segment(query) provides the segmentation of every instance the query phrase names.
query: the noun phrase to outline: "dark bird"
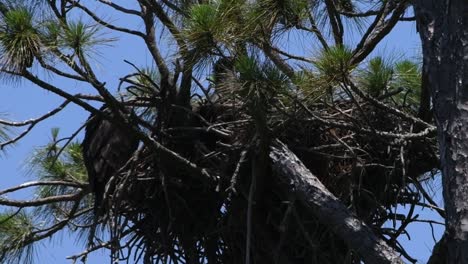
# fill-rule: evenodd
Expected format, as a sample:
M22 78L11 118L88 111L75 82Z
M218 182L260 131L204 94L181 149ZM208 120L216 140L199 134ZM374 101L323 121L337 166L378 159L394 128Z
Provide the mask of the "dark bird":
M137 150L139 141L135 134L128 130L121 127L109 120L104 119L92 113L87 122L86 126L84 139L82 143L83 158L88 173L88 177L91 190L95 197L95 213L98 217L104 214L103 205L104 194L106 189L106 185L110 178L124 166L131 157L133 153ZM104 114L108 114L112 118L113 114L105 105L100 109Z

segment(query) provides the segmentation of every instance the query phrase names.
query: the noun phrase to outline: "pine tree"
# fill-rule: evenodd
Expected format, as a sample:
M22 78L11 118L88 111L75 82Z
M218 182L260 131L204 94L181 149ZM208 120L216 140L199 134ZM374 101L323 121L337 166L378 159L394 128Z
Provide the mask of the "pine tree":
M12 208L0 214L0 260L4 263L32 263L32 253L37 243L64 231L78 234L88 246L70 260L85 260L88 254L102 248L110 249L112 261L161 263L403 263L403 259L416 262L397 241L410 223L420 221L414 211L416 207L428 207L442 215L446 213L434 203L423 186L440 169L436 141L436 127L428 115L428 95L420 63L406 58L398 60L371 55L378 43L405 17L410 1L258 0L159 1L141 0L121 4L113 1L4 1L0 8L0 70L7 81L27 81L64 99L64 104L38 118L20 122L0 120L1 148L15 144L37 124L73 104L94 116L72 135L60 138L57 128L53 130L50 144L37 150L29 164L37 180L0 193L5 194L32 187L37 193L31 200L18 201L0 198L0 204ZM101 140L81 142L81 129L91 126L95 119L117 128L139 142L137 150L109 176L106 171L94 171L106 176L106 188L97 188L89 182L87 170L92 166L82 155L82 148L119 155L119 150L112 152L112 134ZM118 41L109 32L124 38L135 38L144 42L147 50L137 51L147 54L151 61L146 66L124 61L132 70L119 78L119 89L114 89L106 83L94 63L97 48L109 48ZM94 10L96 6L123 17L130 16L138 19L140 27L118 23ZM75 81L81 86L93 89L91 94L71 94L55 80L62 78ZM307 47L301 49L287 38L297 35ZM353 33L361 37L355 47L345 41ZM406 216L397 212L396 207L402 204L411 208ZM24 132L11 131L11 127L26 127ZM95 107L97 101L106 105L105 110ZM393 220L394 226L383 225ZM104 136L97 131L93 136Z

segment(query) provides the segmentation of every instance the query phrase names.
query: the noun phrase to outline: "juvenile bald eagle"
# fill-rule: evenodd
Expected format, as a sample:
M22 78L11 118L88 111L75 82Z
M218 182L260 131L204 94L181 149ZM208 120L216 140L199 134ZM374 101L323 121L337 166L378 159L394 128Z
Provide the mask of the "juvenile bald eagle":
M138 147L138 140L136 135L108 120L104 119L92 114L89 118L86 126L84 139L82 143L83 158L88 174L89 183L95 198L95 212L97 216L102 215L106 212L103 209L103 201L106 185L110 178L124 166ZM100 110L104 113L112 117L112 112L104 105Z

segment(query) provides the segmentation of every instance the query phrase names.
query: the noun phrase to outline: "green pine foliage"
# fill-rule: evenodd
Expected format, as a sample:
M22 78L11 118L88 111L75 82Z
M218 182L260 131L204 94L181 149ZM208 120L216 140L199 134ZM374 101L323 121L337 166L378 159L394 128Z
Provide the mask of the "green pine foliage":
M421 70L418 64L409 60L396 61L381 57L370 58L366 63L355 63L355 49L334 39L328 11L323 1L290 0L177 0L173 1L141 1L149 8L157 3L171 20L170 26L158 17L159 8L147 17L155 19L155 34L173 34L170 41L156 39L148 58L158 57L152 66L138 67L127 61L134 68L130 74L120 77L114 103L99 89L116 89L104 83L98 87L88 60L96 59L96 48L111 45L116 39L108 36L101 25L90 23L70 11L67 19L53 18L53 12L41 16L30 5L8 4L6 10L0 9L0 63L4 73L19 75L34 66L54 68L51 72L95 88L99 91L91 96L80 94L77 98L91 105L112 102L129 111L122 116L132 127L145 137L135 158L114 179L121 188L120 193L109 193L115 209L100 220L94 216L93 201L80 143L72 138L60 139L58 129L52 129L50 143L36 149L28 163L35 180L43 182L60 182L64 184L43 184L34 188L34 200L78 194L78 200L54 202L36 207L32 210L7 211L0 214L0 263L31 263L35 243L50 226L77 233L88 242L97 240L91 227L95 224L112 228L112 237L122 239L123 233L136 234L131 239L137 253L146 251L151 258L177 259L191 249L183 244L193 242L200 256L211 250L210 262L219 263L222 256L243 258L245 238L244 230L249 224L239 220L249 213L244 206L249 192L246 184L253 162L245 162L260 153L267 158L270 140L279 139L289 146L314 174L355 213L369 218L369 224L377 230L381 227L370 216L382 216L394 201L380 199L381 190L405 188L401 183L378 182L377 187L366 181L377 174L381 178L404 177L409 168L402 169L398 134L405 134L414 121L393 112L394 118L388 118L387 109L394 108L413 114L418 109L421 91ZM286 211L287 190L267 187L264 192L274 197L267 202L282 204L268 213L268 236L284 235L284 254L301 263L301 251L316 263L336 263L349 257L349 263L359 263L358 256L331 232L326 230L293 200ZM302 51L290 51L280 46L293 29L328 44L307 43ZM198 170L215 175L219 181L216 192L212 194L212 186L204 186L197 177L189 180ZM347 0L333 1L334 7L342 13L362 11L363 5ZM380 211L359 207L365 195L371 196ZM177 97L186 86L191 91L188 105L180 105ZM298 229L277 232L285 222L297 223L312 234ZM270 257L269 248L258 242L259 251L251 253ZM0 141L10 139L10 132L0 124ZM69 1L65 8L82 13ZM263 148L254 149L257 142L267 142ZM147 24L136 29L144 35ZM336 19L353 20L338 13ZM394 123L402 123L402 129L394 130ZM342 252L331 247L336 241ZM370 98L380 100L382 104L376 105ZM293 218L286 215L298 209ZM143 39L147 45L154 39ZM188 211L196 217L190 220ZM176 165L166 168L174 160ZM230 187L240 191L231 193ZM229 263L243 263L237 259ZM47 228L38 233L36 228ZM269 169L265 174L274 176ZM355 18L358 24L364 19Z
M357 76L358 81L363 90L369 95L376 98L390 92L398 90L401 91L389 98L393 104L402 109L415 112L419 106L421 87L421 78L422 78L420 66L415 62L408 60L402 60L393 63L381 57L375 57L369 61L367 67L360 71Z
M16 211L7 210L0 213L0 263L32 263L35 258L35 250L40 240L49 236L48 232L56 233L55 227L59 227L85 237L89 230L88 226L93 223L94 218L92 213L93 199L89 194L80 198L79 203L71 202L60 202L50 203L30 209L20 208ZM30 172L38 182L63 182L65 185L38 185L35 189L35 198L40 200L65 195L72 195L78 192L78 188L87 188L88 181L85 167L83 163L81 145L76 142L66 142L59 139L59 129L55 128L51 132L51 142L45 146L37 149L28 162ZM72 214L74 219L68 219Z
M381 95L386 91L389 84L391 80L393 73L393 66L382 57L375 57L369 61L368 65L360 74L360 85L365 88L368 94L373 97L377 97Z
M83 59L90 59L95 58L97 53L96 47L109 45L116 39L114 38L105 36L101 31L102 27L95 24L86 23L79 19L69 21L65 24L57 20L38 13L43 11L36 5L26 4L19 2L17 3L10 3L5 13L0 16L0 50L1 56L0 61L4 70L14 73L20 73L24 70L32 67L35 58L45 60L54 56L67 56L68 59L76 59L76 63L83 62Z
M76 21L72 21L63 26L61 30L57 39L58 41L58 46L69 49L78 56L83 56L89 58L93 58L96 51L95 50L97 46L103 46L110 45L116 38L105 37L101 31L101 27L94 24L88 24L80 20Z
M353 55L351 49L345 46L338 45L340 46L335 46L328 49L324 49L318 56L314 63L320 77L330 84L335 84L342 81L346 77L354 70L355 66L351 64L351 60Z
M25 213L22 209L18 209L18 211L8 211L0 213L0 259L3 263L8 264L21 263L28 264L33 263L35 256L35 249L34 244L26 243L31 236L32 236L37 224L33 219L32 215Z
M398 104L403 107L407 107L412 110L416 111L419 104L421 92L421 82L422 78L421 67L416 63L412 61L408 60L402 60L404 61L397 62L394 67L394 78L390 86L395 89L401 87L404 89L403 93L399 94L395 99Z
M15 72L19 72L24 69L32 66L34 56L38 55L42 46L40 34L38 31L38 25L35 19L35 14L30 8L19 6L6 12L3 16L0 22L0 52L3 54L0 61L4 67Z
M270 99L275 98L282 94L286 94L290 92L291 82L288 77L269 62L263 62L254 56L241 56L235 63L234 72L226 73L232 78L225 78L224 83L221 83L218 87L218 91L220 94L228 96L233 93L244 101L257 100L260 95Z
M233 43L242 39L249 34L248 30L242 28L243 17L241 15L243 7L242 1L224 0L218 1L210 1L206 4L200 4L192 5L189 10L188 17L184 24L184 29L181 36L188 42L186 48L189 53L184 56L191 56L191 59L194 63L201 59L203 60L215 55L221 55L224 49L234 49Z
M86 170L83 162L81 146L79 142L69 142L65 146L59 139L59 128L54 128L51 132L51 142L44 147L37 149L34 153L32 158L29 163L32 172L38 180L45 181L61 181L84 186L88 185L88 180ZM55 203L46 205L38 208L38 214L54 222L65 217L73 205L71 202L64 202L62 203ZM77 188L64 185L45 185L37 187L36 192L37 197L44 198L76 193ZM82 200L81 208L84 209L88 208L93 204L89 196Z

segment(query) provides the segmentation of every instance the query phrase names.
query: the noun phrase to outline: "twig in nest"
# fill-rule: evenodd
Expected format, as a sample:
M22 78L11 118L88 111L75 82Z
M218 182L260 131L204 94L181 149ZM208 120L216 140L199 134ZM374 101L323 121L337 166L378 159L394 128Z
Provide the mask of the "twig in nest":
M255 192L256 184L256 174L252 172L251 178L251 182L249 190L248 200L247 217L247 227L246 240L245 261L246 264L250 264L250 251L251 245L252 225L252 215L253 197ZM255 166L252 166L252 170L254 171Z
M231 178L230 185L226 190L228 193L229 191L228 200L230 200L232 193L236 193L236 191L235 186L236 186L240 170L242 163L244 163L248 152L247 150L243 150L240 155L240 157L232 177Z

